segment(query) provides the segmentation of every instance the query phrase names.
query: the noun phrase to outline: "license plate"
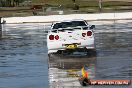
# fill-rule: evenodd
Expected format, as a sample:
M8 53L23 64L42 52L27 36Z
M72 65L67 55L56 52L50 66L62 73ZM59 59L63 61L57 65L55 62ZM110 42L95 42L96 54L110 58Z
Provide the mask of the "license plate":
M69 44L71 45L67 45L65 46L69 49L72 49L77 48L77 45L75 44Z

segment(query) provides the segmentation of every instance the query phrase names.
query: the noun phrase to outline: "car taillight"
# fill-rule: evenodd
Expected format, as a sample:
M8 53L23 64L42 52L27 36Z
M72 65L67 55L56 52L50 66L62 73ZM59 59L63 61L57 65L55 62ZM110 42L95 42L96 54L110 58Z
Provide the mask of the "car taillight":
M87 33L87 36L91 36L92 34L91 30L90 32L89 30Z
M55 39L58 40L59 38L58 34L57 36L56 34Z
M86 35L86 33L82 33L82 36L85 37Z
M55 40L53 39L58 40L59 38L59 36L58 35L54 36L55 35L49 35L49 39L51 40Z
M49 38L50 40L54 40L54 35L50 35Z

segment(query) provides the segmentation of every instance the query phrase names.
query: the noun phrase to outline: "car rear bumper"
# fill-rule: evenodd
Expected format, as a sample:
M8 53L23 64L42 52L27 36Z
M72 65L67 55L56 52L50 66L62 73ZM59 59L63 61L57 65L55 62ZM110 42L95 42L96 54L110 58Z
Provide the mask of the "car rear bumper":
M89 38L91 39L76 41L78 40L74 41L76 40L72 41L57 41L53 42L55 41L49 42L47 43L48 49L48 53L53 53L58 51L59 50L66 50L67 48L67 46L65 45L70 44L76 44L77 46L78 47L72 49L81 48L94 49L95 47L94 43L94 39L93 38Z

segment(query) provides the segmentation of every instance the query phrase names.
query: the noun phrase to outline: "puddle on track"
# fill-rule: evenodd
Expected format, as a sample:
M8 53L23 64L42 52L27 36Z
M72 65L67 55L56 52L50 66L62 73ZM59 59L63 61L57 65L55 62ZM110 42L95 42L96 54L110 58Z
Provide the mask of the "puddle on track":
M47 57L48 59L47 53L47 49L45 39L45 35L43 31L43 26L39 25L39 27L38 28L38 24L7 24L3 27L7 30L3 32L7 34L4 37L4 39L0 40L0 88L45 88L43 87L47 88L49 87L48 76L48 70Z
M7 24L3 27L7 30L3 32L6 34L5 39L0 40L0 88L50 88L82 88L79 83L78 80L78 74L80 74L80 70L84 65L88 65L89 77L92 79L132 79L132 58L131 60L132 54L132 27L131 25L132 21L130 21L125 23L107 24L97 25L95 31L94 29L95 35L95 40L96 46L97 56L89 57L86 56L81 53L80 55L73 55L69 56L65 55L66 56L58 55L52 55L49 59L47 53L46 39L46 35L44 31L44 27L42 23L40 24ZM115 88L115 86L91 86L87 88ZM131 84L130 86L125 86L125 88L132 88ZM116 86L116 88L122 88L122 86Z

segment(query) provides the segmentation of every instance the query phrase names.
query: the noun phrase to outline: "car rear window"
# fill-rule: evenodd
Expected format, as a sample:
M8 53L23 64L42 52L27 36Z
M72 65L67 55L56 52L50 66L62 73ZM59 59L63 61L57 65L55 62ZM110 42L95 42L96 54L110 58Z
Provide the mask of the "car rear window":
M87 26L85 22L83 21L73 21L69 22L63 22L54 24L53 29L65 28L70 27L85 26Z

